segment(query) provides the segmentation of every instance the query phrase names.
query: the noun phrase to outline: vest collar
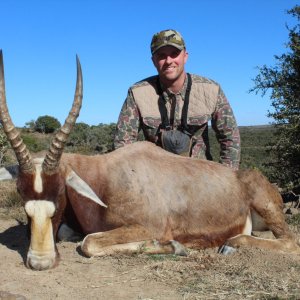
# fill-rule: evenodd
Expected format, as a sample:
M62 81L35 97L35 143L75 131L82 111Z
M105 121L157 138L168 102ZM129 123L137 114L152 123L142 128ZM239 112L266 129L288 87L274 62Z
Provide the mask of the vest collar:
M187 78L187 74L186 73L183 86L179 92L175 93L174 93L169 89L165 88L163 84L160 81L161 88L163 92L163 97L165 100L170 102L172 98L176 95L180 95L182 99L186 99L185 98L187 87L188 82Z

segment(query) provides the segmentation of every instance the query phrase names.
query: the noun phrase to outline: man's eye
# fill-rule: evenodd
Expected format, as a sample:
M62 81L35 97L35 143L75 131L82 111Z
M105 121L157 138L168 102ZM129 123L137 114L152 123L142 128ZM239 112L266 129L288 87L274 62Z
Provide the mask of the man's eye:
M164 60L168 58L169 57L171 57L173 59L177 57L178 57L181 52L180 50L174 50L174 51L166 53L158 53L156 54L156 58L159 60Z
M159 60L162 60L166 58L166 55L164 54L158 54L157 57Z
M170 56L172 58L176 58L180 53L180 51L175 51L171 53Z

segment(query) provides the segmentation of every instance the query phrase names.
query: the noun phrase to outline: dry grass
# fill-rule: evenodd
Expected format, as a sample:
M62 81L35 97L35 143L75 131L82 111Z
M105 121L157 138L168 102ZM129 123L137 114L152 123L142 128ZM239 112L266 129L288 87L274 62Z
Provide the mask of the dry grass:
M15 219L22 223L26 223L27 222L27 218L22 205L22 200L18 193L17 192L15 182L16 181L10 180L6 181L0 181L0 217L3 219Z
M170 285L170 281L180 292L185 300L211 299L299 299L300 287L298 278L300 269L299 260L284 254L271 253L258 249L241 248L236 253L228 257L216 254L215 250L211 249L207 249L204 251L193 251L187 258L182 258L178 261L167 260L155 263L147 263L150 278L166 285Z

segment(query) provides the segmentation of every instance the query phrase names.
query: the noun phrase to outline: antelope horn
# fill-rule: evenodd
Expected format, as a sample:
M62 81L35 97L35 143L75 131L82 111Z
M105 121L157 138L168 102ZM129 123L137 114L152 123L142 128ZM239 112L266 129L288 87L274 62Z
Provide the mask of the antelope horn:
M33 174L35 170L33 162L30 154L25 144L20 136L20 134L15 127L13 123L9 114L6 101L5 88L4 70L3 57L2 50L0 50L0 120L2 124L5 133L13 149L17 159L19 163L19 170L22 172L29 173Z
M78 56L76 56L77 66L77 77L75 94L73 104L68 116L65 121L64 125L59 129L54 138L47 153L43 162L42 167L43 171L48 174L52 174L56 172L59 166L60 159L62 155L65 143L74 125L79 114L82 102L83 93L83 89L82 74L80 62Z

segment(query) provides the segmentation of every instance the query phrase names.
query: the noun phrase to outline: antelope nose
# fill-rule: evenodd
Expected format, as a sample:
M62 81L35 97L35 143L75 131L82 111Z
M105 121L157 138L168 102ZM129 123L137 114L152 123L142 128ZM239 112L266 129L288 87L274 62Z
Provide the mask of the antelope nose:
M51 256L32 256L31 257L30 252L27 256L26 266L31 269L39 271L50 269L56 266L56 258Z

